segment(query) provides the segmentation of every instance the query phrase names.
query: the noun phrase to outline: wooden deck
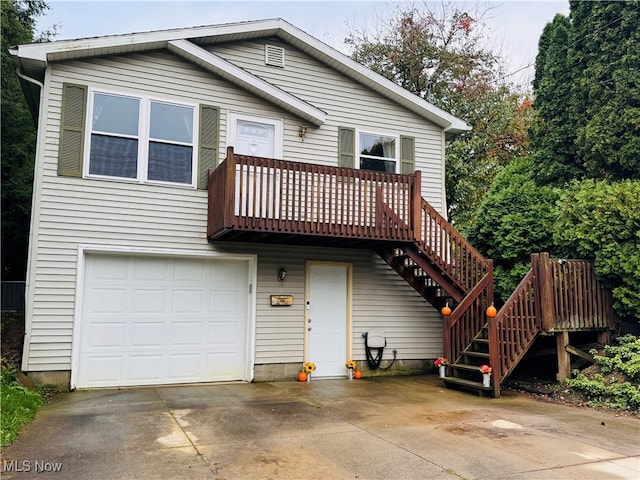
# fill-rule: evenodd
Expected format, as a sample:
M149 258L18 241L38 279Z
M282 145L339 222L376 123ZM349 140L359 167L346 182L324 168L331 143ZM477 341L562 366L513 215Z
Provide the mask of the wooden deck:
M225 161L209 175L209 197L208 236L210 240L249 241L350 246L369 246L386 242L400 243L416 241L416 214L421 207L420 172L409 175L393 174L239 155L235 155L230 147Z

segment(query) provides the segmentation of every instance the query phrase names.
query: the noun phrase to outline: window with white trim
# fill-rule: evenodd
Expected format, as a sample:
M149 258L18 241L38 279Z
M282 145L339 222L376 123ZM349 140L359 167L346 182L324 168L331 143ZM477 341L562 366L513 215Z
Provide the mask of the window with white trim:
M399 158L398 137L396 136L364 132L359 132L358 137L358 145L357 149L358 155L358 166L362 169L378 171L389 173L398 173Z
M189 185L195 185L196 150L195 145L197 118L197 110L195 106L175 103L148 98L123 95L94 91L91 96L88 134L89 147L87 151L88 159L85 174L90 177L101 177L136 180L142 182L153 182Z

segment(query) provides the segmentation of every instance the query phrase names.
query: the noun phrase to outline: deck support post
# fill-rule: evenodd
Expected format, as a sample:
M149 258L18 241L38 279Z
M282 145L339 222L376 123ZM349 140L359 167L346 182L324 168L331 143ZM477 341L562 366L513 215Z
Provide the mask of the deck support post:
M597 336L597 340L599 344L603 345L607 345L609 344L611 339L611 335L609 330L606 330L598 332Z
M564 331L555 333L556 339L556 345L558 365L557 381L562 382L571 376L571 366L570 355L566 348L569 343L569 331Z
M550 258L548 253L540 253L537 259L537 282L539 294L538 298L540 311L540 326L542 330L547 331L552 330L555 324L554 311L554 294L552 288L551 263ZM534 260L532 255L532 262Z

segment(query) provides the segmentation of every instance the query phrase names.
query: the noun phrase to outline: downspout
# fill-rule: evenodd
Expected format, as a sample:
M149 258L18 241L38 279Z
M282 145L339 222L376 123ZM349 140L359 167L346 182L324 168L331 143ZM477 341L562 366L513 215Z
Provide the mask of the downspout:
M34 221L36 205L36 193L38 190L37 185L39 174L36 167L40 170L42 162L38 162L41 143L40 124L42 117L40 110L42 107L44 84L37 80L27 76L20 71L20 67L16 67L16 75L25 81L37 85L39 89L38 118L36 137L36 144L34 166L34 173L30 225L28 239L28 255L27 268L25 280L25 335L23 349L21 371L27 371L30 348L31 320L33 312L32 302L28 301L31 294L30 282L33 275L33 254L32 249L35 249L33 236L34 234Z

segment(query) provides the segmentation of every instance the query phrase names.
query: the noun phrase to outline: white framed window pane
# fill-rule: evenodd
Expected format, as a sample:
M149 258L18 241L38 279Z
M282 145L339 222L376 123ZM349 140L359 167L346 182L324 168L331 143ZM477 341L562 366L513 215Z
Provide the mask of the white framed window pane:
M389 137L371 134L360 134L360 154L376 157L396 159L396 139L393 137Z
M93 175L99 175L128 178L137 178L137 165L138 141L135 139L92 134L91 139L90 158L89 173Z
M239 154L246 155L269 158L274 158L275 150L275 125L271 124L238 119L237 123L235 151Z
M396 173L396 163L395 161L370 158L360 157L360 167L361 169L377 171L389 173Z
M154 181L159 181L188 184L192 184L192 147L172 144L168 144L156 142L149 142L149 148L148 171L148 179Z
M140 100L132 98L96 93L94 97L92 128L94 131L135 136L138 136L139 112Z
M191 144L193 141L193 108L156 102L151 102L150 117L150 138L160 140L172 141Z

